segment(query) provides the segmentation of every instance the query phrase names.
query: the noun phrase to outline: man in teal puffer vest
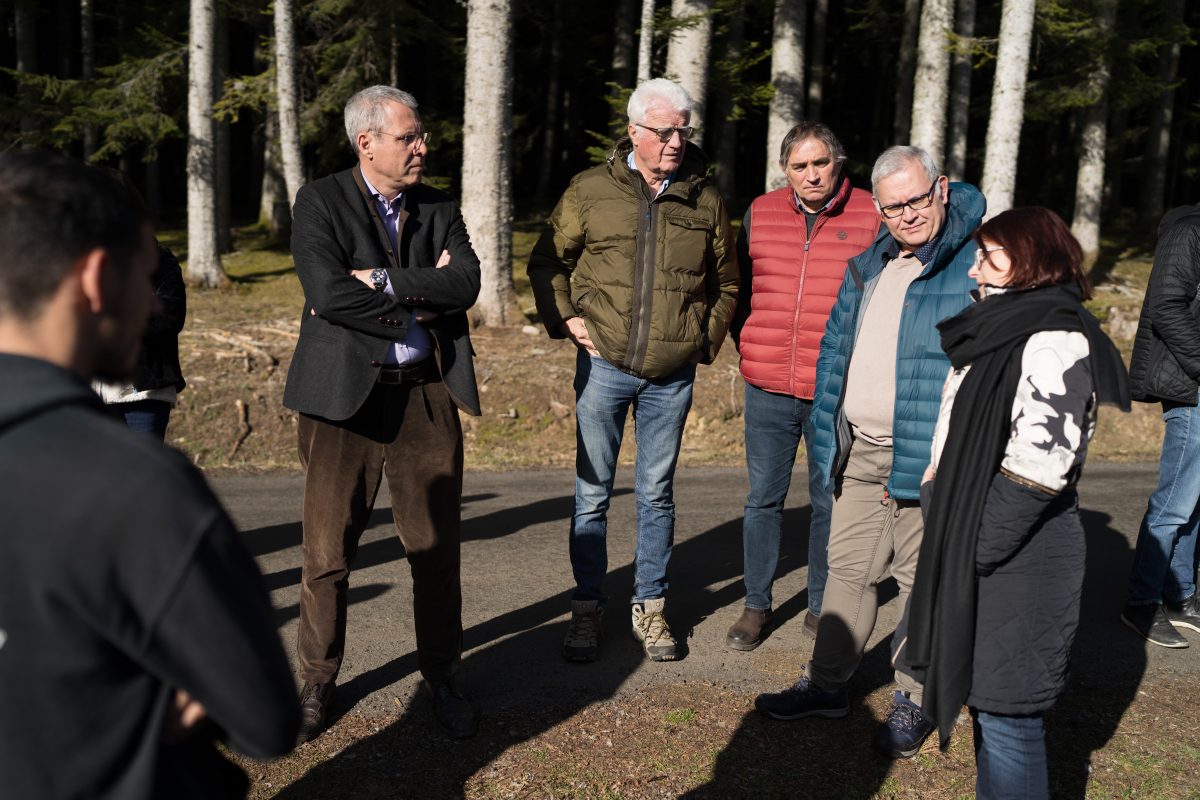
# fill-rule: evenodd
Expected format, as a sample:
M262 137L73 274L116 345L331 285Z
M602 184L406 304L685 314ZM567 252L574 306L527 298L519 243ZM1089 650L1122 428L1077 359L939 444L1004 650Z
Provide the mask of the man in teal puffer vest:
M776 719L846 716L848 709L846 686L859 663L877 617L876 585L890 572L899 585L899 605L904 608L915 573L923 528L919 502L921 477L930 459L931 442L949 362L942 351L936 324L967 306L975 282L967 276L977 249L970 238L986 210L983 196L973 185L950 183L924 149L902 146L884 151L872 170L873 195L887 229L865 253L851 260L821 342L814 402L814 461L834 494L829 550L829 576L813 656L800 680L780 693L760 695L755 704L761 713ZM934 726L921 712L921 687L912 677L897 671L893 706L872 744L891 758L915 755Z

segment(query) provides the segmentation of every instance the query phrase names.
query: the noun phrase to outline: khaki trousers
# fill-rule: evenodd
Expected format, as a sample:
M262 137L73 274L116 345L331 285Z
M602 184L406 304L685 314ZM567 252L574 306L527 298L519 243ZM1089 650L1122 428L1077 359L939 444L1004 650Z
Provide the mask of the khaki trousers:
M820 688L831 689L845 687L858 667L877 618L877 586L890 572L899 585L898 606L905 608L914 578L924 526L918 501L898 501L886 495L885 488L892 466L892 447L874 445L856 438L853 442L847 466L835 485L828 553L829 575L812 658L807 668L807 676ZM912 677L896 671L896 682L919 706L922 687Z
M460 520L463 465L463 441L458 413L444 385L436 379L429 383L377 384L360 410L348 420L337 422L301 415L298 422L300 459L306 471L303 511L303 558L298 645L300 679L322 683L336 679L344 653L349 575L361 535L366 527L382 478L388 482L394 521L409 563L413 584L413 608L419 667L424 677L437 681L456 671L461 652Z

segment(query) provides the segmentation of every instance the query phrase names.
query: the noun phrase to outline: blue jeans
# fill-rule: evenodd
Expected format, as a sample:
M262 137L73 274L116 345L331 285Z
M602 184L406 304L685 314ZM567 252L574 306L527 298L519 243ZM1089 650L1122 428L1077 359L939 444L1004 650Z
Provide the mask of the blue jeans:
M1160 475L1157 487L1150 497L1139 533L1128 587L1128 601L1131 606L1183 601L1195 593L1195 561L1198 524L1200 519L1200 408L1180 405L1164 412L1165 431L1160 460Z
M812 459L812 402L787 395L768 392L747 383L745 387L745 445L750 487L745 507L743 525L745 604L750 609L768 609L772 607L772 587L779 556L785 502L789 489L798 446L803 436L808 457L808 485L812 511L809 528L808 567L808 608L815 616L821 613L828 570L828 543L833 499Z
M1049 797L1046 754L1042 715L1012 716L993 714L972 708L975 754L977 771L976 800L1038 800Z
M633 603L663 597L668 587L667 570L674 539L675 506L673 500L673 479L685 423L691 404L696 365L688 364L663 379L644 379L622 372L600 357L591 357L580 348L575 375L577 442L575 509L570 530L569 549L576 585L573 599L607 601L602 584L607 571L607 515L627 413L632 405L637 449L635 482L637 525Z
M132 430L146 433L156 436L159 440L164 440L172 408L171 404L165 401L157 400L141 400L135 402L116 404L116 409L120 411L128 427Z

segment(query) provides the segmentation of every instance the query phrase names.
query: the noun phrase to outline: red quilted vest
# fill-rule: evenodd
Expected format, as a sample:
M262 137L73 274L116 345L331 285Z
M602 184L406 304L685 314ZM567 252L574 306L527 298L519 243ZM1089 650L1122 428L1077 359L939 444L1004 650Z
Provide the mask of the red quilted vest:
M789 186L761 195L751 204L749 246L752 269L751 311L740 336L741 373L748 383L765 390L811 400L814 394L816 362L826 322L841 285L848 260L864 251L875 240L881 221L868 191L852 188L849 179L843 178L834 202L818 216L808 241L805 215L797 209Z

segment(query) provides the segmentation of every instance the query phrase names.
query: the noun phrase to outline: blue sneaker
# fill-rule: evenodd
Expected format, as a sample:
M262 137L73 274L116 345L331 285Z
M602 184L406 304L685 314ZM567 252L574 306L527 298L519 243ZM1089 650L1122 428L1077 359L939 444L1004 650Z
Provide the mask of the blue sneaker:
M872 745L877 752L894 759L912 757L918 752L926 739L934 730L937 725L923 714L922 710L900 691L895 691L892 706L885 721L873 737Z
M755 701L755 707L762 715L779 720L790 720L808 717L841 718L849 714L849 705L845 688L830 690L822 689L814 684L806 677L802 677L790 687L778 693L767 693L759 695Z

